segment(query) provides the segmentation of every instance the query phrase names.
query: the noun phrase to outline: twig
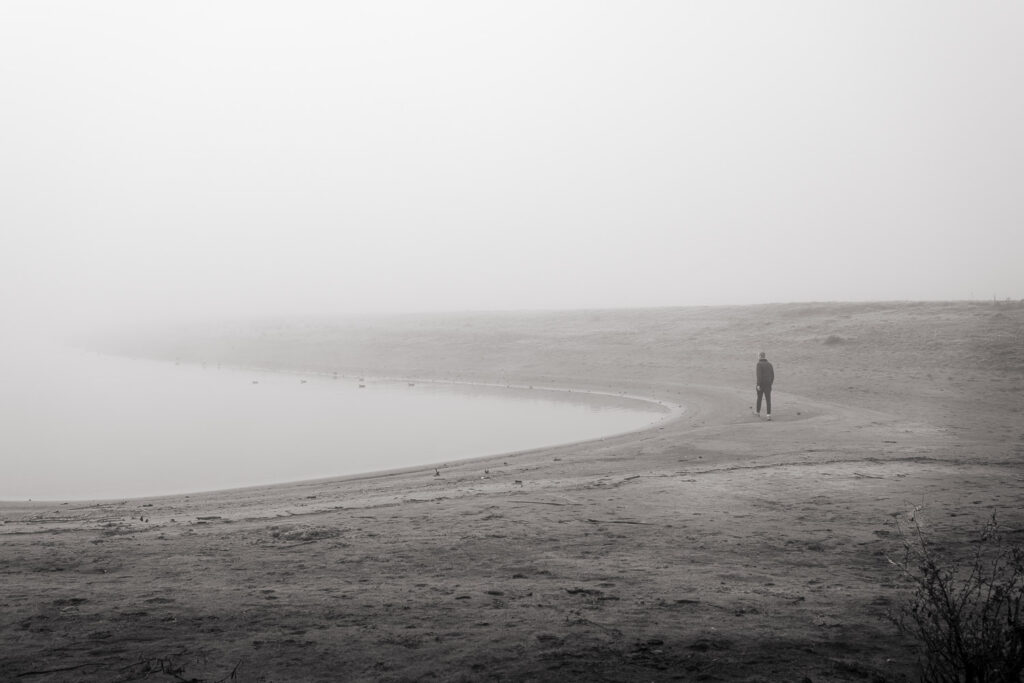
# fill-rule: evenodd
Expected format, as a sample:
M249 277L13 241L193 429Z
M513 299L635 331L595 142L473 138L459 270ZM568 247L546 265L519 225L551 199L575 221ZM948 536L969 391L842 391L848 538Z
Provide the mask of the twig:
M59 672L62 672L80 669L92 665L88 663L73 666L57 668L46 670L37 670L25 672L18 674L19 678L36 675L42 675Z
M613 635L620 636L622 633L619 629L612 627L581 617L572 620L575 624L585 624L595 626L602 629L606 632Z
M308 544L314 543L322 539L318 538L299 542L287 545L271 546L279 549L287 549Z
M639 521L623 520L603 520L591 519L589 518L585 521L592 523L614 523L623 524L646 525L650 525L653 523Z
M241 664L243 660L241 658L232 670L229 675L215 682L216 683L222 683L228 680L235 680L238 669Z
M516 501L511 501L512 503L535 504L540 504L557 506L574 505L579 505L576 503L562 503L546 501L514 500Z

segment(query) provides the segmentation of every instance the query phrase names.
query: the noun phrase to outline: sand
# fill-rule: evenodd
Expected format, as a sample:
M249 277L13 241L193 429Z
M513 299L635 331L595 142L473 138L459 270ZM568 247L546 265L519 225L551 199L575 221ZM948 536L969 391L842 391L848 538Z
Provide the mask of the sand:
M907 591L889 560L900 555L896 520L913 514L942 548L956 554L993 512L1018 541L1024 522L1024 305L987 303L798 304L773 306L418 317L340 322L299 321L257 328L225 327L120 341L119 351L266 367L618 391L686 405L684 416L650 430L584 443L376 475L175 497L87 503L0 503L0 680L41 681L637 680L896 681L916 677L915 646L885 618ZM762 348L776 365L773 422L752 415L754 361Z

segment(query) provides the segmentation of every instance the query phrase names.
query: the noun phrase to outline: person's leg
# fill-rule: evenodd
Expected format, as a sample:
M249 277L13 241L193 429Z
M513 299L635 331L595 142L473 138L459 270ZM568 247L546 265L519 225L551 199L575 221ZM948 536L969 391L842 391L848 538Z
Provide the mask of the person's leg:
M762 401L762 397L764 393L761 388L757 388L756 393L756 407L755 411L758 415L760 413Z
M772 388L768 387L764 389L764 393L766 404L766 411L768 416L770 416L772 411L771 408L771 389Z

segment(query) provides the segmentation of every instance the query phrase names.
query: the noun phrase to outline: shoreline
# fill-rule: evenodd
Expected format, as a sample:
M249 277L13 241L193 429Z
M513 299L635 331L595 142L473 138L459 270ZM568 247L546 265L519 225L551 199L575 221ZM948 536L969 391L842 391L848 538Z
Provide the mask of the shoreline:
M437 470L442 471L456 466L493 464L526 456L541 456L566 449L575 449L612 440L627 440L631 437L641 438L647 434L662 430L683 418L686 412L686 406L677 405L670 408L659 400L628 396L632 400L651 404L661 409L650 411L664 414L656 421L640 428L611 433L591 438L543 445L532 448L492 453L393 468L263 484L157 495L125 496L109 498L41 499L0 499L0 514L29 507L46 509L71 505L82 506L74 509L110 506L139 505L146 507L157 501L170 505L182 505L186 500L210 498L229 500L234 497L247 498L251 495L270 498L276 495L291 496L295 490L319 486L398 478ZM571 390L537 387L519 387L524 390L574 393ZM481 384L474 385L504 391L507 387ZM608 398L619 399L619 394L607 394ZM437 381L441 385L456 384L451 382ZM386 378L374 378L380 381L390 381ZM7 524L8 520L0 520L0 524ZM423 380L426 384L434 380Z
M545 400L564 402L582 406L622 407L639 412L651 413L652 420L638 428L604 433L591 437L558 441L520 449L500 450L406 465L311 477L301 477L255 484L208 489L192 489L167 493L94 497L60 497L0 498L0 512L7 505L26 503L53 504L110 503L120 501L146 501L150 499L178 498L208 494L229 494L233 490L246 491L355 478L370 478L412 471L430 470L458 462L515 457L520 454L607 439L631 433L654 429L679 417L686 408L682 406L669 404L656 398L562 387L550 387L443 380L428 378L374 376L365 378L366 383L394 385L407 382L427 386L460 391L472 399L474 395L470 390L485 390L486 394L510 400L529 399L541 394ZM223 364L216 367L216 371L225 370L241 377L248 373L270 374L279 377L315 377L322 380L356 379L348 376L277 368ZM210 370L205 363L181 362L158 358L128 357L103 353L106 358L116 361L138 361L165 366L184 366L192 370ZM90 351L74 350L89 355Z

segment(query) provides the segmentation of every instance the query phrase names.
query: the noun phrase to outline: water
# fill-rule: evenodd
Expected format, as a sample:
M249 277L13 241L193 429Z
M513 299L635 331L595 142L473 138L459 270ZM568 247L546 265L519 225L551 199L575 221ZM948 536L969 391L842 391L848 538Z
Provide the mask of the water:
M0 363L0 500L70 500L135 497L203 491L295 481L428 464L583 440L641 428L667 418L666 410L648 403L541 390L519 391L481 387L368 380L364 389L353 379L196 366L108 357L63 348L5 348Z

